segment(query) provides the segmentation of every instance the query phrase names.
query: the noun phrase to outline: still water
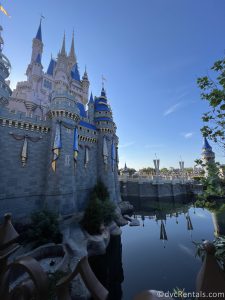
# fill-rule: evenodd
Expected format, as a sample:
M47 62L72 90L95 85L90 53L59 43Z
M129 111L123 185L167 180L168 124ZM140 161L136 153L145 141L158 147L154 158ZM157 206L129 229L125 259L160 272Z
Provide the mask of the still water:
M128 225L122 228L122 236L113 238L108 248L107 254L99 259L98 264L102 269L99 276L103 284L105 284L109 290L113 300L132 300L135 295L144 290L149 289L168 291L172 292L174 288L185 289L185 291L195 291L195 283L197 274L201 266L201 259L195 256L196 250L193 241L202 241L202 239L214 240L214 231L218 231L218 221L215 213L213 214L206 209L193 207L192 203L168 202L156 202L146 199L130 199L130 202L134 204L136 208L134 217L140 221L140 226L132 227ZM163 222L168 240L160 240L160 230L162 221ZM192 226L188 225L188 218L191 222ZM221 217L225 220L224 216Z

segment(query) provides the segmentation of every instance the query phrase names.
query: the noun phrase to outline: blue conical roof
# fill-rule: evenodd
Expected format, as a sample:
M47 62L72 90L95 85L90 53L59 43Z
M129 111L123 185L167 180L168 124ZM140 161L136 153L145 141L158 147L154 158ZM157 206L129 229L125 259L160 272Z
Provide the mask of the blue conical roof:
M203 144L202 150L203 149L208 150L212 150L212 147L210 146L206 137L204 137Z
M55 60L51 58L51 60L48 67L47 72L47 74L53 76L53 72L56 65L56 61Z
M42 40L42 35L41 24L41 20L40 23L36 36L36 39L40 40L41 42Z
M102 87L101 94L101 96L106 97L106 93L104 87Z
M89 103L94 103L94 101L93 96L91 91L91 93Z
M80 81L80 76L77 63L75 64L74 65L71 71L71 75L72 79L79 81Z

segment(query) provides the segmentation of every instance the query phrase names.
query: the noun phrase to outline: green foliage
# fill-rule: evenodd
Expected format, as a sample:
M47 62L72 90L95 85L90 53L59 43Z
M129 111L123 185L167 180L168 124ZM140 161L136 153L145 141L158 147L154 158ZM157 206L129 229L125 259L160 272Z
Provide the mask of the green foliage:
M215 255L216 258L220 264L221 268L222 266L223 271L225 271L225 236L219 236L213 241L213 245L214 245L216 250ZM205 250L202 244L202 242L192 242L195 244L196 248L196 256L199 256L203 260L206 254Z
M100 181L98 181L94 188L92 193L94 193L99 199L103 201L108 198L109 198L109 194L106 186Z
M194 176L193 179L194 180L197 182L201 183L201 181L203 177L201 176Z
M33 243L34 248L44 244L52 242L57 243L61 243L62 241L62 236L59 230L59 226L57 218L57 215L50 211L46 209L43 210L39 212L34 212L31 216L31 223L27 232L26 239L26 243Z
M201 200L205 199L206 200L213 197L221 197L225 196L224 182L219 176L220 170L219 172L219 167L218 163L210 162L206 165L203 164L202 160L198 159L194 161L196 162L196 164L207 168L208 173L207 177L202 177L200 182L203 184L203 191L204 189L203 195L200 195L199 198Z
M162 168L161 170L160 168L160 172L163 174L166 174L170 171L166 168Z
M205 208L211 211L213 211L218 208L218 203L215 201L209 201L198 199L195 203L195 207Z
M143 168L139 170L141 174L142 173L143 173L147 175L151 175L155 174L155 169L150 167L146 167L148 168Z
M205 76L197 79L197 83L199 87L202 91L201 96L202 99L207 101L210 107L210 111L203 114L202 119L206 124L201 130L203 134L203 136L207 137L215 142L218 142L223 148L225 145L225 58L215 62L211 69L214 71L213 77L215 77L215 81L208 76Z
M90 195L90 199L85 211L84 216L81 222L81 224L84 228L86 230L91 234L100 234L101 232L101 227L104 223L106 225L110 223L115 217L115 206L109 199L109 194L107 189L102 182L98 182L96 186L94 188Z

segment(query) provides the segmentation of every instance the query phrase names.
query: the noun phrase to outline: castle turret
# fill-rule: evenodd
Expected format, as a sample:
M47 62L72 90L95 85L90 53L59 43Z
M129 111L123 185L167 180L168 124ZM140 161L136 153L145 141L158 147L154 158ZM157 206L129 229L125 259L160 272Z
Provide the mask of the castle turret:
M48 167L48 177L46 188L46 204L52 209L62 214L67 214L76 211L76 207L77 197L75 179L77 154L78 148L78 139L77 130L80 117L80 113L75 98L66 91L57 90L53 92L48 116L51 120L51 135L49 143L49 162L51 162ZM54 201L52 201L52 195L54 195Z
M65 33L64 33L62 45L61 50L58 55L58 57L56 65L54 71L55 87L54 85L55 90L60 91L68 91L69 87L69 83L68 64L68 58L66 53L65 40Z
M36 36L33 40L32 45L32 51L30 64L29 64L27 69L26 74L28 76L28 80L32 73L32 68L34 64L38 63L40 67L41 63L41 57L43 52L43 48L42 35L41 20L39 26ZM42 68L39 69L42 70Z
M1 31L4 29L0 26L0 105L2 105L4 106L8 104L9 97L12 93L11 89L5 81L5 79L9 76L11 67L11 65L8 59L3 53L3 47L4 43L3 39L1 35Z
M71 45L69 56L68 55L69 60L69 64L71 68L77 63L76 55L75 53L74 38L74 30L73 33Z
M205 166L206 164L205 171L205 176L209 175L208 174L207 167L207 165L211 163L215 163L215 154L212 150L212 148L209 143L206 137L204 137L202 151L202 160L204 164Z
M104 87L102 89L100 97L95 98L95 104L94 102L95 110L95 114L94 114L96 126L99 132L98 149L98 176L104 183L107 187L109 191L111 200L115 202L120 201L118 198L120 194L119 190L118 177L118 171L116 150L118 143L118 138L116 134L116 126L113 120L112 112L107 100L106 93Z
M82 79L83 96L83 102L85 105L88 101L89 87L90 83L88 77L87 70L86 72L86 68L85 66L85 71L83 76Z
M88 104L88 117L92 123L94 120L94 101L92 93L91 92L90 98Z

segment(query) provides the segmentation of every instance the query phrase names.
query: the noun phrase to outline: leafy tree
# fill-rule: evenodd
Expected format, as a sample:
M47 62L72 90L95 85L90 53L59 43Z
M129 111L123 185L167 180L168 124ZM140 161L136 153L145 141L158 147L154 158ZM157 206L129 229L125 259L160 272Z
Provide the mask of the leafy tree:
M195 159L196 164L197 164L203 167L206 167L208 173L206 178L202 178L201 181L201 182L203 185L204 192L202 196L199 198L208 199L209 199L216 196L224 196L225 192L224 189L224 185L223 181L219 176L220 171L219 170L219 164L214 162L208 162L207 165L203 164L202 160L201 159L197 159L196 161Z
M161 170L160 168L160 173L164 174L168 174L169 172L170 171L166 168L162 168Z
M203 114L202 119L205 124L201 129L203 136L207 137L217 143L223 147L225 146L225 57L224 59L216 61L210 69L214 71L213 75L213 79L208 76L205 76L197 79L197 83L199 87L202 91L201 96L202 99L207 101L210 107L209 111Z
M57 243L61 243L62 241L62 234L60 233L58 221L57 216L56 214L46 209L43 210L38 212L36 212L32 213L31 218L31 223L27 232L26 238L25 242L29 243L33 243L34 248L44 244L52 242Z
M148 168L143 168L139 170L139 172L147 175L151 175L155 174L155 169L150 167L146 167Z

